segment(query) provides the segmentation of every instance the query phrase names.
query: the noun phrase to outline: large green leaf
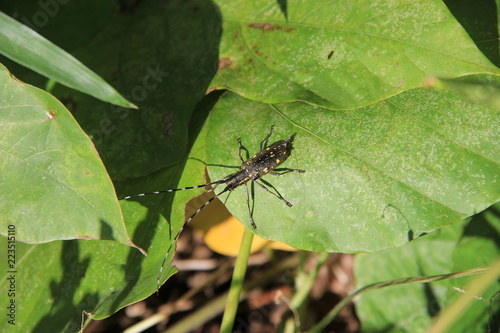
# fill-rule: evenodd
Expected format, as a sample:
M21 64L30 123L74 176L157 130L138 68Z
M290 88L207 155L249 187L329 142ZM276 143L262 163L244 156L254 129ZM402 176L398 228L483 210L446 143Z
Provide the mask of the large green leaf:
M135 105L129 102L99 76L88 68L75 58L28 27L18 22L0 11L0 54L5 56L39 73L64 85L91 95L104 101L127 107L135 107Z
M197 141L198 145L205 147L209 174L212 180L221 179L235 171L222 165L237 167L239 163L236 138L241 137L242 142L253 153L268 131L271 124L276 124L270 143L296 134L292 156L285 162L284 167L306 169L305 174L290 174L280 177L267 176L266 180L272 183L281 194L294 205L291 209L255 185L254 214L258 235L268 239L281 241L298 248L310 250L344 252L374 251L401 245L422 234L480 212L500 199L500 133L498 111L463 100L453 93L418 89L406 92L368 107L350 111L333 111L299 102L270 104L251 101L233 94L226 94L211 114L206 125L208 136ZM230 211L250 228L244 188L238 188L229 197L226 204ZM227 126L227 119L231 119L231 126Z
M415 1L407 0L377 1L298 1L275 2L262 1L217 1L224 19L220 58L220 70L212 83L214 87L230 89L247 98L269 102L302 100L314 104L336 109L349 109L367 105L409 89L423 86L426 77L431 75L449 78L474 73L500 73L476 47L470 38L440 0Z
M447 274L477 267L485 267L492 264L500 255L500 229L499 208L498 204L469 221L465 221L446 227L401 248L357 256L355 268L357 285L362 287L373 283L415 276ZM362 332L424 332L429 328L434 316L451 304L463 293L467 293L467 285L475 277L470 277L425 284L415 284L390 287L364 293L356 304L358 314L362 323ZM488 288L484 295L470 295L474 300L471 306L449 332L496 332L499 328L499 313L500 309L497 292L500 287L498 282Z
M2 265L3 272L0 287L6 307L12 298L16 303L15 317L15 326L9 324L6 316L0 323L0 330L7 332L15 328L17 332L79 332L82 318L89 322L84 310L94 319L101 319L109 316L123 307L146 297L153 293L157 286L157 278L166 250L151 244L154 237L157 245L160 237L167 238L164 233L156 233L156 223L166 222L158 219L155 213L135 203L127 212L134 211L134 215L129 214L128 225L129 229L134 235L133 240L140 246L149 250L151 255L146 257L133 248L124 246L115 242L74 240L70 241L58 241L34 245L16 243L15 253L16 261L14 266L7 269L6 265ZM177 271L170 264L172 256L167 259L163 272L164 280ZM0 251L0 263L7 263L7 251ZM2 248L7 249L7 239L0 236L0 244ZM15 279L12 286L9 279L13 274ZM7 296L9 289L15 294Z
M69 112L52 96L45 92L22 83L10 76L5 67L0 66L0 84L2 93L0 97L0 164L0 215L1 233L6 235L8 223L16 226L18 240L30 243L40 243L54 240L79 238L88 239L113 239L131 245L115 195L113 186L99 157L88 137L84 134Z

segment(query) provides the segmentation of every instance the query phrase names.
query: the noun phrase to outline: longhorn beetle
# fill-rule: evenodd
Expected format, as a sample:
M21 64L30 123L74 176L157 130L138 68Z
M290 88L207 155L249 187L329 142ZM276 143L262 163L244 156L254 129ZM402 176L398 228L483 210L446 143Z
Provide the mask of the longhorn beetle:
M306 170L296 169L287 169L281 173L273 171L289 157L292 149L292 142L295 134L286 139L267 146L268 141L272 134L274 125L272 125L268 134L260 143L260 151L255 155L245 161L242 156L242 151L245 150L248 156L248 151L242 144L240 138L237 139L239 150L239 156L242 163L240 169L233 174L223 179L209 183L195 186L176 189L162 190L123 197L118 200L124 200L136 197L140 197L148 195L166 193L190 189L194 189L214 185L209 191L214 191L219 184L226 184L226 187L219 193L207 201L200 207L186 220L184 225L187 225L200 211L225 192L231 191L244 184L245 186L246 198L251 224L254 229L257 227L254 221L249 199L248 182L252 181L268 192L275 196L291 208L292 204L280 195L270 191L259 179L268 174L279 176L292 172L304 173ZM158 288L159 286L163 265L168 255L168 251L160 270L160 276L158 279ZM182 227L175 238L176 241L183 229Z

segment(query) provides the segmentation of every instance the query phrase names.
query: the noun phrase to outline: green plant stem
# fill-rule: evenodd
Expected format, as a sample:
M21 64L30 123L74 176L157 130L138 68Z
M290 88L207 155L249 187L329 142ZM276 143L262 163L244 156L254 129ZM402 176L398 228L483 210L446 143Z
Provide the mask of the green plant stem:
M372 284L359 289L344 299L333 308L319 323L309 330L309 333L320 333L340 312L354 297L367 291L386 287L396 285L415 283L426 283L454 278L458 278L481 273L489 269L487 268L475 268L455 273L432 276L425 276L405 278L381 282Z
M447 332L452 325L459 320L460 317L466 309L470 306L474 299L471 295L482 295L487 288L497 281L500 275L500 260L498 260L488 271L470 281L467 288L467 292L458 297L453 303L438 316L431 327L427 332L430 333L434 333Z
M194 313L190 314L174 325L173 325L163 333L181 333L191 331L199 327L207 321L215 317L223 311L228 297L228 292L226 292L214 298ZM282 274L283 271L297 267L298 263L298 256L292 256L280 262L274 267L260 276L244 284L242 292L240 296L240 301L246 297L249 291L257 287L265 284L274 279L278 274ZM153 325L164 320L168 317L168 314L162 313L159 317L155 315ZM140 330L131 330L130 333L135 332L141 332L145 329ZM148 319L149 323L153 322Z
M318 255L316 263L314 267L307 275L300 288L293 297L291 302L291 306L297 308L301 306L304 302L308 296L314 284L319 273L320 268L321 268L329 257L331 253L323 252Z
M317 254L315 266L308 272L304 271L303 269L297 273L295 292L289 304L291 311L293 312L294 318L288 318L285 324L284 332L295 332L297 327L301 325L299 315L304 305L317 278L320 269L329 257L331 253L323 252Z
M245 276L254 234L245 228L238 256L236 261L230 288L222 321L220 333L230 333L232 330L239 302Z

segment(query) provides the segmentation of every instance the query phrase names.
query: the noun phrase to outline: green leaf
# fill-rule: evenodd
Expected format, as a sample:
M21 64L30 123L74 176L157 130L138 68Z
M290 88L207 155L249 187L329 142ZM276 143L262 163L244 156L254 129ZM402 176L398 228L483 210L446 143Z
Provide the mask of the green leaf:
M239 165L237 138L253 153L258 151L259 142L268 134L270 124L275 124L275 130L269 142L285 139L296 133L292 155L282 167L305 169L305 174L291 173L281 177L266 176L265 180L273 184L279 193L294 205L291 209L256 185L253 203L253 215L258 228L254 231L263 238L280 241L300 249L335 252L350 252L373 251L399 246L423 234L481 211L500 199L499 177L500 173L500 131L497 111L489 108L462 100L453 93L418 89L406 92L368 107L350 111L337 112L299 102L270 104L252 101L227 93L212 112L206 125L207 137L200 137L196 144L206 150L208 171L212 180L221 179L234 172ZM232 214L250 228L245 192L242 185L230 194L226 204ZM227 119L231 119L231 126L227 126Z
M413 276L447 274L477 267L486 267L500 256L500 221L498 217L500 206L496 205L469 221L463 221L447 227L400 248L376 253L357 255L355 264L356 280L359 288L372 283ZM357 312L362 323L362 331L369 332L377 331L392 332L424 332L429 328L434 316L451 304L460 296L467 291L467 284L476 277L471 277L449 280L427 284L416 284L385 288L362 294L357 303ZM474 300L471 307L461 316L459 322L448 332L484 332L490 324L490 331L498 331L498 315L499 307L495 293L500 287L497 281L482 295L470 295Z
M431 0L425 1L320 1L310 2L286 1L286 9L281 7L279 1L272 2L262 1L217 1L224 19L220 56L219 71L211 84L215 87L229 89L247 98L268 102L277 102L302 100L309 103L335 109L349 109L367 105L409 89L422 87L427 76L437 76L449 78L475 73L491 73L500 74L499 70L481 53L442 1Z
M98 75L86 67L81 62L28 27L18 22L0 11L0 53L13 60L39 73L64 85L88 94L104 101L125 107L136 108L136 106L125 99L112 87L107 83Z
M163 260L165 249L149 248L156 256L146 257L134 248L126 247L115 242L106 242L74 240L70 241L57 241L43 244L31 245L15 243L16 263L13 270L2 265L3 272L0 287L5 303L15 299L16 309L15 328L20 332L79 332L83 317L87 323L88 319L83 310L90 314L91 318L102 319L109 316L125 306L147 297L156 289L158 272ZM146 221L131 219L129 224L130 230L137 232L136 227L141 229L140 234L153 238L154 229L144 230ZM175 273L175 268L170 267L171 255L163 271L164 279ZM0 331L10 331L13 327L5 318L0 323ZM7 251L0 251L0 263L7 263ZM0 247L7 249L7 239L0 236ZM139 238L134 240L144 247L148 245ZM136 204L135 209L142 214L145 210ZM14 285L8 278L14 276ZM8 296L9 289L13 292L13 296Z
M67 110L54 97L43 91L20 82L11 76L3 65L0 69L0 83L2 94L0 101L0 186L0 209L1 233L5 236L9 223L16 226L18 240L29 243L42 243L54 240L79 238L90 239L113 239L131 245L115 195L113 186L100 159L91 142L81 129Z

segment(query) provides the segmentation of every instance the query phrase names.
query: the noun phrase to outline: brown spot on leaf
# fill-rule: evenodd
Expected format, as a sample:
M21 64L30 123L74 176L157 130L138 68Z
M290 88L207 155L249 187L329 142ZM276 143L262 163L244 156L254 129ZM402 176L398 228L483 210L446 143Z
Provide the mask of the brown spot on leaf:
M224 58L220 58L218 64L218 70L221 70L231 66L233 62L232 61L231 59L223 57Z
M46 113L49 119L51 120L55 119L55 113L51 111L49 111Z
M249 27L262 30L262 31L273 30L275 29L273 25L271 24L265 23L261 23L263 24L250 24Z
M75 237L77 239L82 239L91 240L96 238L87 235L84 235Z

